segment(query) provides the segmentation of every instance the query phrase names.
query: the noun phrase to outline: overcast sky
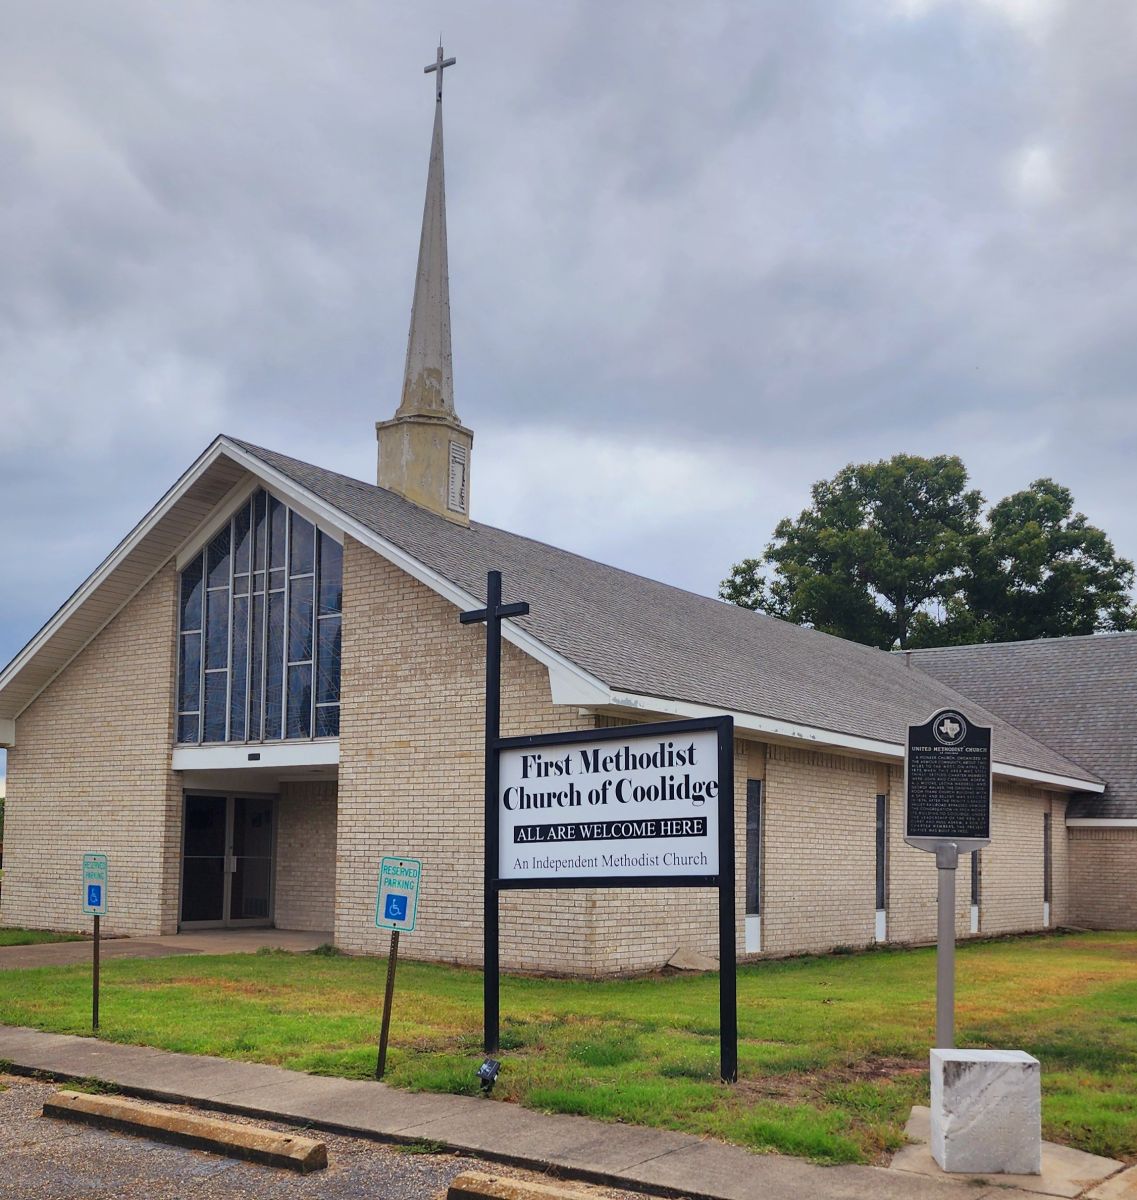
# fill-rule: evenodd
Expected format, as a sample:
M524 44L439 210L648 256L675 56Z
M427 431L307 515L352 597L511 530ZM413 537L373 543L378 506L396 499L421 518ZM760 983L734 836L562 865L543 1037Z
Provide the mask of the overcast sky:
M902 452L959 452L991 501L1051 474L1128 557L1137 556L1137 136L1137 6L1130 0L860 0L385 3L381 0L98 0L7 0L0 56L0 662L14 653L219 431L373 480L375 419L390 417L399 397L433 106L432 78L422 75L440 33L458 65L446 73L446 141L456 409L474 432L473 516L711 595L735 559L760 552L778 518L802 509L811 483L847 464Z

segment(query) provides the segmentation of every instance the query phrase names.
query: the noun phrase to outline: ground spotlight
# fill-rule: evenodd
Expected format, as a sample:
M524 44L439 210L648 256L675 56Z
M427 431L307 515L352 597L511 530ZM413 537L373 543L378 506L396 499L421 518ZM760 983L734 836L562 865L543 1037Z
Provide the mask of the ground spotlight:
M488 1094L493 1087L501 1068L501 1062L492 1058L487 1058L476 1071L483 1091Z

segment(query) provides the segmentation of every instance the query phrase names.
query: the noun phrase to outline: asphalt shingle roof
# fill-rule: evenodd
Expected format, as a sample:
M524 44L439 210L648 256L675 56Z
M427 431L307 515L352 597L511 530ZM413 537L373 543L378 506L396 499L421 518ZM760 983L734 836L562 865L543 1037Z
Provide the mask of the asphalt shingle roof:
M1068 816L1137 819L1137 732L1133 729L1137 710L1137 632L921 650L911 653L917 667L1003 714L1009 720L1107 782L1104 796L1079 799L1070 810Z
M406 552L470 594L484 600L487 570L501 570L505 601L527 599L532 612L517 622L546 645L614 689L695 703L901 745L908 723L922 722L940 707L962 707L978 721L993 726L993 753L998 762L1093 782L1094 775L892 654L807 629L624 571L516 534L474 522L467 529L419 507L389 491L232 438L232 442Z

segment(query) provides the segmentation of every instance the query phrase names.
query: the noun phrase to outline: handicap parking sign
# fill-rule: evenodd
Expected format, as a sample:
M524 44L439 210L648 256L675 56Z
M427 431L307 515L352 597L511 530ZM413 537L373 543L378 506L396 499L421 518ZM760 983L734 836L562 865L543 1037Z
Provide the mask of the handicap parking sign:
M420 860L407 857L384 857L381 861L375 913L376 927L399 932L411 932L416 928L418 895L422 865Z
M83 900L82 909L85 915L102 916L107 914L107 904L108 861L106 855L101 853L89 853L83 855L82 868L82 890L80 894Z

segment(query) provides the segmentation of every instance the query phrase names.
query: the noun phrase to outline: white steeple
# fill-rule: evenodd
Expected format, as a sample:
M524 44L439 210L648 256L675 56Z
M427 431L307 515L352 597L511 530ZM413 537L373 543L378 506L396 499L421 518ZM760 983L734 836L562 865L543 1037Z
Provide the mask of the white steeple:
M453 520L469 523L469 467L473 433L462 426L454 410L443 151L442 90L443 72L457 60L445 58L440 44L435 61L423 70L436 73L436 103L416 279L413 299L401 401L393 419L376 424L379 447L378 483Z

